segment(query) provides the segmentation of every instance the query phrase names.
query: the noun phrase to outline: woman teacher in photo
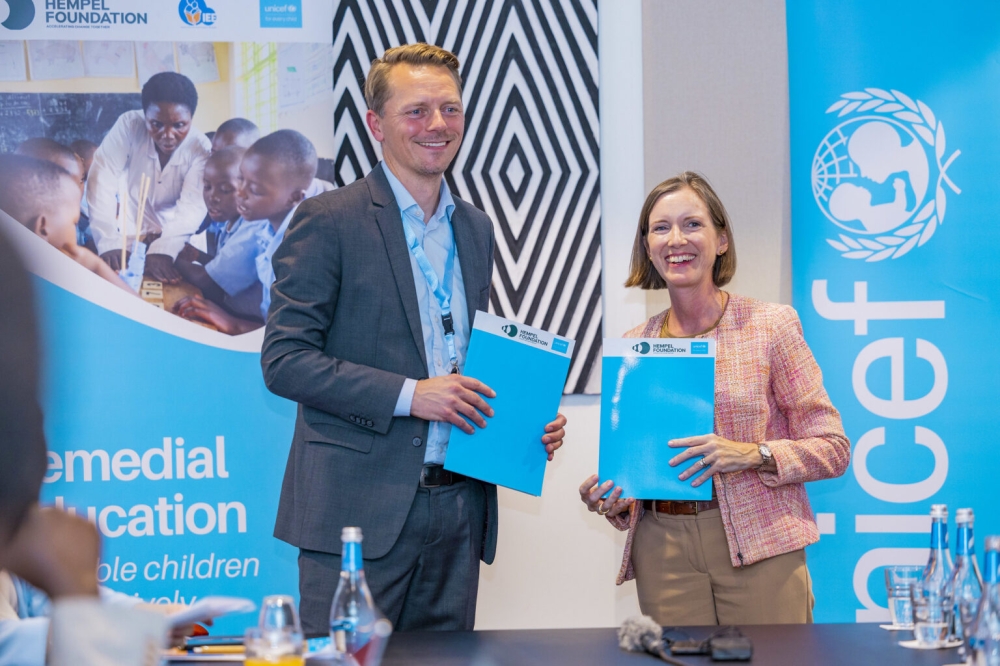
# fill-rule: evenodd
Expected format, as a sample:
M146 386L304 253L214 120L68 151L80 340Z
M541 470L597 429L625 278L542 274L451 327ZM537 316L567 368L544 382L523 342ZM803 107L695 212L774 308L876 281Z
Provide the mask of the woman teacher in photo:
M735 274L736 258L733 233L725 208L704 177L687 171L656 186L642 207L626 286L669 290L671 307L628 332L625 337L711 338L716 340L715 433L663 442L677 451L670 464L680 470L679 478L697 486L714 477L711 502L664 501L660 498L622 498L613 481L591 476L580 486L581 497L591 511L604 515L618 530L629 530L618 584L635 577L641 610L662 625L811 623L813 599L804 548L820 538L803 483L842 475L848 466L851 449L839 416L823 387L820 369L804 340L798 316L790 306L767 303L721 290Z
M140 240L147 243L146 274L172 284L181 280L172 264L189 237L197 231L207 212L203 197L203 169L212 146L205 135L192 128L192 118L197 107L198 97L194 84L185 76L172 72L162 72L151 77L142 88L142 110L123 113L98 147L88 176L87 193L91 228L100 256L116 271L121 269L123 241L120 229L124 227L126 252L131 253L143 175L150 179Z

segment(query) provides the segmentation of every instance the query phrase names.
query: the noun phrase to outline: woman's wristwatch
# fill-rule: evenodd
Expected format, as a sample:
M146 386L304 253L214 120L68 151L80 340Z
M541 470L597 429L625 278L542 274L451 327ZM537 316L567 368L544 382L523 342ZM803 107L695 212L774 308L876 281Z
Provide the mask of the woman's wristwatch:
M758 444L758 451L762 458L762 463L754 469L756 470L769 471L776 471L777 468L773 456L769 447L767 444Z

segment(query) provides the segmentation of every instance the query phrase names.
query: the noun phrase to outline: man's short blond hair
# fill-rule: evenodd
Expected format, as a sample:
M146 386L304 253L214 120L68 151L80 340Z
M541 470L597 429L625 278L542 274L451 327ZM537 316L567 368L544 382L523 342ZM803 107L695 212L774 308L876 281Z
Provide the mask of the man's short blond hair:
M364 85L364 94L367 107L381 117L390 94L388 75L391 69L398 64L408 64L412 66L433 66L446 68L454 79L460 96L462 91L462 83L459 71L460 64L458 58L453 53L437 46L420 42L422 43L406 44L388 49L382 56L373 61Z

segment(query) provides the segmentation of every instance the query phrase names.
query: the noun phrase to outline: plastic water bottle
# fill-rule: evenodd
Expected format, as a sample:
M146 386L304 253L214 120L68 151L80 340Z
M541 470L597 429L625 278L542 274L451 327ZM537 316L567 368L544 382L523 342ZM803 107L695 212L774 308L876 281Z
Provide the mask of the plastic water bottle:
M985 588L982 595L977 615L971 631L971 641L972 663L976 666L1000 666L1000 589L998 589L998 567L1000 567L1000 536L990 536L985 539Z
M922 578L923 583L930 589L940 594L945 593L954 569L948 544L948 512L947 505L941 504L934 504L931 508L931 541L929 557Z
M331 604L330 626L331 638L338 652L355 656L359 662L364 662L364 653L375 629L375 623L381 616L373 601L372 596L365 579L362 556L362 530L358 527L345 527L342 531L342 565L339 583Z
M949 585L954 601L955 612L954 617L954 637L964 640L960 654L967 654L971 628L979 607L982 594L982 577L975 557L973 532L974 516L972 509L957 509L956 514L957 525L955 570Z

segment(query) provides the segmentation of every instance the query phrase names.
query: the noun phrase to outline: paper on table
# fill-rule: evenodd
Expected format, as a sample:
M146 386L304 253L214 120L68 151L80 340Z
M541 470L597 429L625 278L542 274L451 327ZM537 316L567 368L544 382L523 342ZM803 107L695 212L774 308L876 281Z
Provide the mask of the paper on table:
M714 425L715 341L706 339L605 339L603 347L601 420L599 474L601 480L612 480L622 488L622 497L659 500L710 500L712 487L711 480L695 488L691 484L692 478L680 482L678 475L691 464L671 468L668 461L682 451L667 447L668 440L712 433Z
M469 436L457 428L452 428L444 465L447 470L537 496L541 494L547 458L547 454L541 441L545 426L556 417L575 343L551 333L479 311L476 315L463 373L481 381L496 392L496 398L486 400L495 411L495 416L487 419L487 427Z
M255 603L249 599L244 598L220 596L210 596L202 599L184 609L168 615L173 628L181 627L234 613L241 613L250 612L256 609Z

